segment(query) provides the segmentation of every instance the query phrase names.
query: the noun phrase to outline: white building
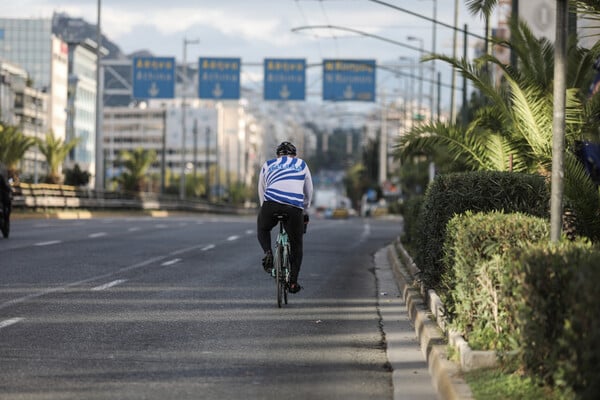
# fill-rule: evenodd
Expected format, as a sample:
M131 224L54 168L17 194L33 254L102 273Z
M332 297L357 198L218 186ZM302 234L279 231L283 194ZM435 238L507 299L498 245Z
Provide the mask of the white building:
M78 139L78 143L69 156L67 161L71 168L77 163L82 170L90 172L91 176L95 176L96 116L96 42L87 39L83 42L69 43L69 56L68 60L69 78L68 103L67 114L67 140Z
M37 137L44 136L47 130L52 130L56 137L64 139L66 135L68 76L68 48L66 43L52 34L52 19L20 19L0 18L0 59L7 61L20 67L26 71L28 78L25 86L32 87L24 91L23 107L29 108L27 99L32 97L40 97L30 90L47 93L48 101L42 108L37 102L33 102L36 118L41 111L47 114L47 125L37 124L37 128L33 130L27 129L26 135L33 131ZM43 158L34 147L34 165L33 169L34 181L40 176L40 164ZM32 172L27 160L22 172L27 174Z
M213 194L218 193L222 196L227 192L227 188L239 182L247 186L251 184L256 170L258 135L261 131L255 119L248 114L243 101L237 102L215 103L197 100L189 100L183 117L180 98L175 100L154 100L149 103L141 103L141 107L105 107L103 115L103 137L106 177L107 182L122 172L118 168L119 151L141 148L156 151L157 159L149 173L163 176L163 150L164 152L164 169L167 181L165 187L178 188L182 169L186 175L205 176L208 169L210 172L209 181ZM185 119L185 141L182 133Z

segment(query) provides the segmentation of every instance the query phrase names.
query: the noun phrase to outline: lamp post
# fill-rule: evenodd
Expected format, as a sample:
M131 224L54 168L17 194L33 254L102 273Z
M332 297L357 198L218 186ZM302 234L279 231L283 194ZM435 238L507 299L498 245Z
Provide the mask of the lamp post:
M182 201L185 197L185 187L186 145L186 98L187 76L187 46L190 44L198 44L200 40L189 40L184 37L183 42L183 66L182 89L182 137L181 160L180 191L179 196Z
M102 113L103 107L102 109L101 60L102 53L101 50L101 0L97 0L97 15L96 44L96 90L95 121L95 175L94 186L97 191L104 189L104 159L103 140L101 127Z
M419 78L418 101L418 115L421 115L422 111L423 84L423 66L422 62L420 62L419 67ZM420 46L420 52L423 53L424 42L422 38L417 37L413 36L407 36L407 40L410 41L418 41Z

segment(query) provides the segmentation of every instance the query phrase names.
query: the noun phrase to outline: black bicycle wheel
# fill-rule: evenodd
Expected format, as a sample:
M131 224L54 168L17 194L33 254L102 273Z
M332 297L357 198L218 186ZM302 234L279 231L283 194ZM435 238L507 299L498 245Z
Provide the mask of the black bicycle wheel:
M283 270L282 282L284 303L287 305L288 303L288 297L289 279L289 275L291 271L291 267L289 257L289 247L284 253L282 265L283 265L282 271Z
M2 234L4 238L8 238L9 237L10 229L10 219L9 214L2 213L1 217L0 226Z
M282 264L282 248L279 244L276 249L274 260L275 275L275 279L277 292L277 304L280 309L282 305L283 290L282 285L283 281Z

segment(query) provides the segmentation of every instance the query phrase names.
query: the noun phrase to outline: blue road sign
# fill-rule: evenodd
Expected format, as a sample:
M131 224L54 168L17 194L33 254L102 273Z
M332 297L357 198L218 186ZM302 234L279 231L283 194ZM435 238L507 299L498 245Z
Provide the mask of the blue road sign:
M371 102L375 101L375 75L376 65L375 60L353 60L327 59L323 61L323 100L340 101L362 101Z
M174 57L134 57L133 62L133 97L140 99L163 98L173 98L175 90L175 67L176 65Z
M240 80L241 58L199 58L199 97L203 99L212 99L219 100L240 99Z
M264 100L305 100L305 86L306 64L305 59L264 59Z

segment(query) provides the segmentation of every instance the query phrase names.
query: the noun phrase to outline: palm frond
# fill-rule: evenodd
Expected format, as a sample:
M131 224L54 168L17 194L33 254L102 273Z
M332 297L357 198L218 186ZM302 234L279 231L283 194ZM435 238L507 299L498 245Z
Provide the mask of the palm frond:
M535 87L524 88L520 87L515 81L508 79L511 90L515 133L519 134L529 145L532 153L538 157L540 163L545 165L551 159L552 143L552 104L547 97L537 91Z
M486 145L486 154L488 162L488 170L504 171L525 172L529 170L528 162L522 155L518 147L515 146L515 143L508 138L495 134L489 136Z
M478 67L474 64L470 64L467 60L463 59L456 60L451 57L442 55L433 55L431 56L423 57L423 59L431 60L435 59L446 62L456 68L460 74L470 81L483 95L489 98L491 103L498 107L500 112L508 114L510 110L507 106L505 99L502 94L502 92L492 85L487 74L483 70L483 68Z
M398 158L405 159L419 153L433 153L433 148L445 147L453 160L459 160L471 169L476 170L485 169L487 164L486 159L480 155L484 153L486 145L483 135L470 135L458 125L441 123L431 123L416 127L407 134L400 137L395 147L395 153Z

